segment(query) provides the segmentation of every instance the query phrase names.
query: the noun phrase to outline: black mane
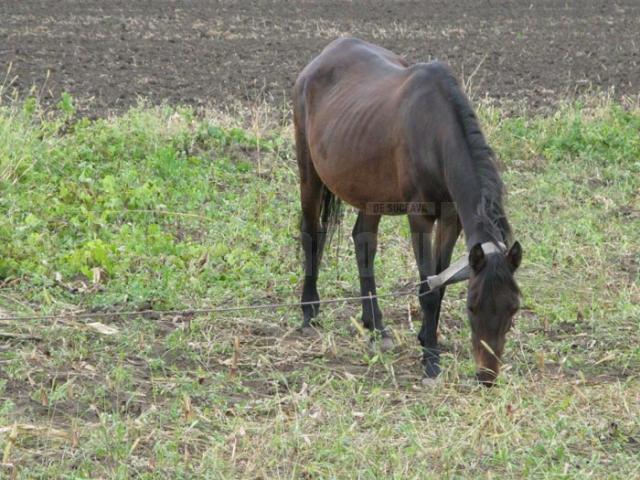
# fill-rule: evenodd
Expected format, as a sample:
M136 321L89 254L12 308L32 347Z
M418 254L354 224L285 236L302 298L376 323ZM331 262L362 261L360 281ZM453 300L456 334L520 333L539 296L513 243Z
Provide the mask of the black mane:
M504 211L503 200L505 189L499 174L495 154L487 143L475 113L468 99L455 78L451 73L447 72L444 76L444 80L449 99L453 104L458 122L462 128L473 163L474 168L481 187L481 199L477 211L478 220L484 231L490 235L494 241L502 241L508 246L512 243L512 232Z

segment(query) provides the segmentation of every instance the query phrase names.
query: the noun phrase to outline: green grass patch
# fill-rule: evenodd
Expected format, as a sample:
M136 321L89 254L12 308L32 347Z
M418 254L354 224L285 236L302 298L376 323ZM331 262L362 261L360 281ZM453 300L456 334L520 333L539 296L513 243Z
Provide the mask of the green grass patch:
M2 475L24 478L524 478L628 478L640 475L640 333L639 245L640 231L640 110L603 102L597 106L571 105L548 117L509 117L487 107L480 111L488 138L503 162L510 220L526 254L518 276L525 298L506 348L506 366L498 388L488 390L475 385L462 284L448 290L440 329L444 347L442 382L432 388L421 387L418 342L408 328L409 314L418 328L419 310L415 297L383 301L382 308L400 343L394 353L376 353L350 325L360 316L357 304L324 307L318 337L302 337L295 329L301 320L298 310L261 311L183 318L150 315L128 318L100 317L94 320L8 321L0 323L0 448L3 453ZM54 114L42 112L34 101L0 107L0 316L72 312L191 308L296 301L301 284L301 260L297 245L299 204L296 166L289 126L249 129L183 108L134 108L123 116L93 121L75 118L72 98L64 96ZM417 280L405 218L384 218L377 269L381 294ZM358 278L349 234L355 213L347 209L343 225L326 255L319 288L323 298L356 294Z

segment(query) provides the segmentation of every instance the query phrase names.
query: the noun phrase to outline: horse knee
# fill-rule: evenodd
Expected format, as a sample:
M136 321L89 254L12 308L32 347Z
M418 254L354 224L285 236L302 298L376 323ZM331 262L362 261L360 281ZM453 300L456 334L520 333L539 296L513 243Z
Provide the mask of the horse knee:
M441 297L438 291L434 291L424 294L421 291L420 302L421 306L424 313L431 312L436 312L440 306Z

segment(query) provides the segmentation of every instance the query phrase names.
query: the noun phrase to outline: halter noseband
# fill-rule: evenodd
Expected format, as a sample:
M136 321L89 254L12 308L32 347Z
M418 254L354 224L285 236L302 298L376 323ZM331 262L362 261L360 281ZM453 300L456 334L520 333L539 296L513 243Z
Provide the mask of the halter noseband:
M465 255L440 273L427 278L426 282L429 287L429 290L434 290L441 287L469 279L469 270L468 255ZM504 253L506 250L506 245L501 242L486 242L481 244L482 249L485 255Z

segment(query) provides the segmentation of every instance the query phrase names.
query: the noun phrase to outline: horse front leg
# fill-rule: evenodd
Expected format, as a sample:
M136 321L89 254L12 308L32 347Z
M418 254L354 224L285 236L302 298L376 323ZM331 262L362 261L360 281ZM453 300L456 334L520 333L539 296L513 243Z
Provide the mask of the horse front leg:
M419 290L419 298L423 315L422 325L418 337L423 349L423 363L425 375L430 378L436 378L440 372L440 353L437 340L438 314L440 299L440 292L436 291L430 292L425 280L435 273L435 264L432 253L431 239L435 218L431 216L419 215L409 215L412 245L418 268L421 282Z
M435 270L437 274L448 268L450 264L453 251L458 238L462 229L454 204L443 204L441 211L441 215L438 219L436 226L434 256L436 265ZM436 321L439 322L440 311L445 292L445 287L439 288L440 296L436 313Z

